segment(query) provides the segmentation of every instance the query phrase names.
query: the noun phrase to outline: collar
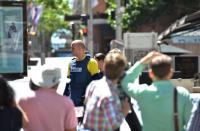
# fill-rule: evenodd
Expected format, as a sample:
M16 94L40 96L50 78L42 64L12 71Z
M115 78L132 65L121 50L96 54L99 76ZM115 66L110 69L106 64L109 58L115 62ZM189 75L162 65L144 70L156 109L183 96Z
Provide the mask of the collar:
M169 80L159 80L161 81L157 81L153 82L153 85L157 87L162 87L163 85L171 87L172 85L173 87L173 83Z
M54 88L41 88L43 87L39 88L39 89L35 91L38 92L56 92L56 89Z
M109 86L110 87L116 89L117 89L117 86L119 86L111 81L111 80L104 76L104 80L105 78Z

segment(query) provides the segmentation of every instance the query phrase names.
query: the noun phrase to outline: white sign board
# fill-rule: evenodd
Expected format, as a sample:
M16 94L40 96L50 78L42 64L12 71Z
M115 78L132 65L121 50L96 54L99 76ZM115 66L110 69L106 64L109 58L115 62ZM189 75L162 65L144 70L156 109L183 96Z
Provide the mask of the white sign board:
M151 49L156 48L157 34L158 33L152 32L150 33L125 33L124 36L125 49Z

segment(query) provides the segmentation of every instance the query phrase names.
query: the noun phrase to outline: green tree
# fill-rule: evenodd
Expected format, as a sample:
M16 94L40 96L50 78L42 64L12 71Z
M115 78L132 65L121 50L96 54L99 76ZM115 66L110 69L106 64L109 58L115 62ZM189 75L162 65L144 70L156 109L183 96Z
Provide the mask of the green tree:
M39 31L45 30L45 32L51 32L51 33L55 31L56 29L61 28L66 28L68 27L68 23L65 21L64 20L64 15L66 14L70 14L72 12L70 8L69 7L69 1L67 0L34 0L35 5L42 5L43 9L43 12L40 19L39 26ZM28 2L31 2L33 0L28 0Z
M34 1L34 4L37 5L41 5L43 9L41 17L39 21L38 29L40 40L42 40L44 37L45 39L46 54L49 50L50 52L50 38L53 32L57 30L57 29L64 28L69 28L69 23L64 20L64 15L69 14L72 12L70 8L69 7L69 1L67 0L27 0L28 3ZM41 38L42 36L43 38Z
M137 31L139 27L140 27L148 23L160 22L160 19L158 18L165 16L169 16L174 18L173 20L181 17L184 15L197 11L199 9L200 1L198 0L193 0L192 2L189 0L129 0L129 1L126 7L125 6L125 11L123 14L123 21L122 26L124 31ZM116 5L114 0L112 0L108 2L109 7L107 11L110 12L116 9ZM111 19L111 16L109 19L111 24L113 25L115 24L115 20Z

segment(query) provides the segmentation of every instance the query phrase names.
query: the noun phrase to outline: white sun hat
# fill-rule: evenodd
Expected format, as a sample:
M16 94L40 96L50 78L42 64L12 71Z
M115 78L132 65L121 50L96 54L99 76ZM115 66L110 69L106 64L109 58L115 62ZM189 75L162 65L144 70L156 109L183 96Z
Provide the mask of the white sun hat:
M34 84L40 87L46 88L50 88L59 83L61 79L61 69L57 67L54 67L50 65L45 65L47 64L43 65L39 67L38 67L31 71L30 78Z

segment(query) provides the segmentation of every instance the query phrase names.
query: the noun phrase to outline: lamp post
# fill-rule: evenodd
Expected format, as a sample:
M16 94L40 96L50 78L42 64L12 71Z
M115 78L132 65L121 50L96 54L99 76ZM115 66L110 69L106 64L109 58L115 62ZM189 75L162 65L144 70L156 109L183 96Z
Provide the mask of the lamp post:
M89 6L88 10L89 14L88 25L88 42L86 46L89 51L91 54L92 56L93 54L93 17L92 4L92 0L88 0L88 8Z
M117 6L115 20L116 18L116 40L121 41L122 41L122 29L121 25L122 19L121 21L122 16L121 11L122 13L121 8L121 0L116 0L116 2Z

